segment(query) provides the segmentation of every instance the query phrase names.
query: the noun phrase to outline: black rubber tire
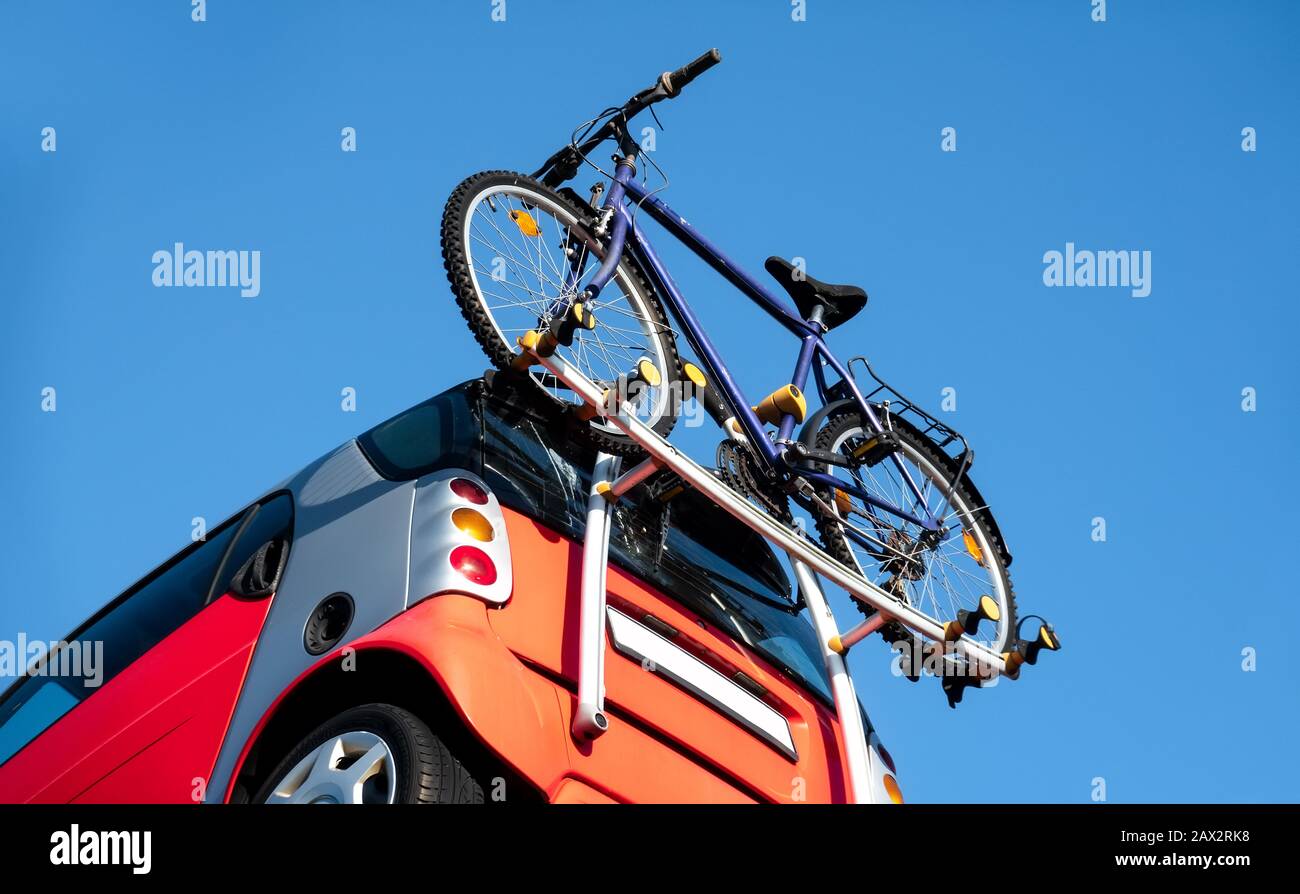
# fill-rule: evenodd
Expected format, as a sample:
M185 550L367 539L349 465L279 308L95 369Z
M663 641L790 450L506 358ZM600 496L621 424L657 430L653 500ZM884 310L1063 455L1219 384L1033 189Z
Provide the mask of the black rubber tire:
M992 560L1006 588L1008 625L1002 642L994 644L998 652L1008 651L1015 644L1016 608L1014 589L1004 558L1006 552L997 527L986 508L977 508L970 512L981 534L991 547ZM951 460L930 440L903 419L889 417L888 423L899 439L922 456L938 471L948 476ZM837 561L856 572L857 568L848 540L836 521L820 513L814 513L816 527L824 548ZM827 450L846 432L858 428L867 429L857 411L832 415L817 434L816 447ZM979 507L981 503L964 476L954 493L967 506ZM882 630L885 640L892 641L911 636L893 623L888 630ZM869 615L875 612L855 599L854 604ZM880 407L877 412L882 424L886 421L886 412ZM834 504L830 494L824 493L821 497L829 504ZM951 478L944 478L944 484L951 483Z
M485 171L471 176L457 186L446 203L441 226L441 247L448 278L459 307L476 340L492 364L499 370L509 370L517 350L515 346L506 344L498 334L474 286L462 241L469 200L486 186L522 186L540 193L572 213L584 228L590 229L591 208L523 174L506 171ZM662 344L668 368L660 371L666 384L682 379L681 364L674 337L659 297L640 268L633 253L628 249L620 260L619 272L633 282L645 301L653 320L662 330ZM641 453L640 446L621 433L597 427L591 422L572 425L574 432L596 449L622 456L632 456ZM669 388L666 412L650 427L665 438L675 424L679 409L677 402L678 389ZM573 406L555 398L535 379L529 377L546 404L561 412L569 412Z
M253 803L264 803L277 783L304 757L323 742L343 732L360 731L370 732L382 738L392 752L398 771L395 804L482 804L484 800L483 788L421 719L407 710L390 704L373 703L352 708L337 715L314 730L278 762L259 788Z

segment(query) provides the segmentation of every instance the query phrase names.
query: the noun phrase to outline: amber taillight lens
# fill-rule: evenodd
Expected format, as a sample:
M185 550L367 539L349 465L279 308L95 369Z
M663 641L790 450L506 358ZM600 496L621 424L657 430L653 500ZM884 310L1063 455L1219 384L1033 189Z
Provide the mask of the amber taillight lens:
M883 778L883 784L893 804L903 804L904 800L899 786L894 776L890 774L885 774Z
M458 530L470 537L481 542L489 542L493 540L495 535L491 522L481 513L474 509L466 507L461 507L452 512L452 522Z

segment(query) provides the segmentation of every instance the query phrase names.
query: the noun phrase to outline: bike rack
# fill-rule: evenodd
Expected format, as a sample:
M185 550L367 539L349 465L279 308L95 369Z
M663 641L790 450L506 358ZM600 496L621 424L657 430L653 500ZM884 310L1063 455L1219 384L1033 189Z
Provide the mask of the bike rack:
M521 352L514 368L522 370L535 363L543 366L584 402L583 412L588 418L598 415L616 426L647 452L648 458L618 478L618 459L599 453L589 495L582 574L579 686L579 706L572 731L584 740L599 736L608 727L603 711L603 665L605 638L605 581L610 527L609 510L618 497L659 469L666 468L789 556L819 640L845 744L849 780L854 802L870 802L869 749L861 711L843 657L849 647L893 619L920 636L945 645L964 657L976 669L970 685L979 685L999 674L1015 680L1024 661L1018 650L1000 654L973 640L951 636L952 621L940 625L840 564L801 535L772 519L627 411L627 405L616 399L612 408L609 393L550 350L540 338L520 338ZM850 596L876 610L876 614L842 635L821 589L819 575L845 590Z
M594 465L588 502L581 573L578 691L578 706L573 720L572 733L579 741L592 741L608 730L608 720L604 712L604 658L606 647L606 607L608 554L612 511L617 499L664 466L651 457L617 478L621 459L598 452ZM870 760L866 729L855 690L842 653L832 645L837 637L835 621L816 575L801 561L793 561L796 579L816 630L844 740L851 800L855 803L871 803Z
M571 728L576 739L591 741L608 730L608 720L604 713L604 661L606 642L606 584L612 504L600 489L600 485L611 480L618 471L620 458L599 452L596 459L588 499L581 574L578 692L578 704Z
M606 392L557 354L543 356L531 348L525 348L529 355L554 375L599 415L613 424L641 446L659 465L671 469L685 482L707 496L720 507L795 559L804 562L811 570L845 590L854 598L868 605L923 637L938 642L945 642L943 626L899 601L886 591L845 567L795 532L786 528L734 492L712 474L620 406L613 408L606 405ZM972 640L962 638L949 643L955 651L976 665L984 677L1002 674L1006 671L1005 657Z

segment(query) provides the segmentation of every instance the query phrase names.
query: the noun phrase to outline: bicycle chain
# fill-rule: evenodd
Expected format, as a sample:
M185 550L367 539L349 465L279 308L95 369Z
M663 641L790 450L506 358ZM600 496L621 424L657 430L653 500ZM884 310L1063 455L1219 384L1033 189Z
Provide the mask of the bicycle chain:
M719 475L725 484L736 493L758 504L764 511L788 525L793 524L793 517L789 509L786 494L775 481L766 474L750 447L737 441L723 440L717 448L717 466Z

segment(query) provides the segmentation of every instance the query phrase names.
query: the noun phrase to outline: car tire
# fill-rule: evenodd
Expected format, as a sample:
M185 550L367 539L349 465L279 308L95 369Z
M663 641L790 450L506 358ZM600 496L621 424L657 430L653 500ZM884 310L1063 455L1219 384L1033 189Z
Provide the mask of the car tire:
M422 719L405 709L390 704L372 703L345 710L312 731L280 760L258 790L253 803L391 803L414 804L480 804L484 802L483 788Z

